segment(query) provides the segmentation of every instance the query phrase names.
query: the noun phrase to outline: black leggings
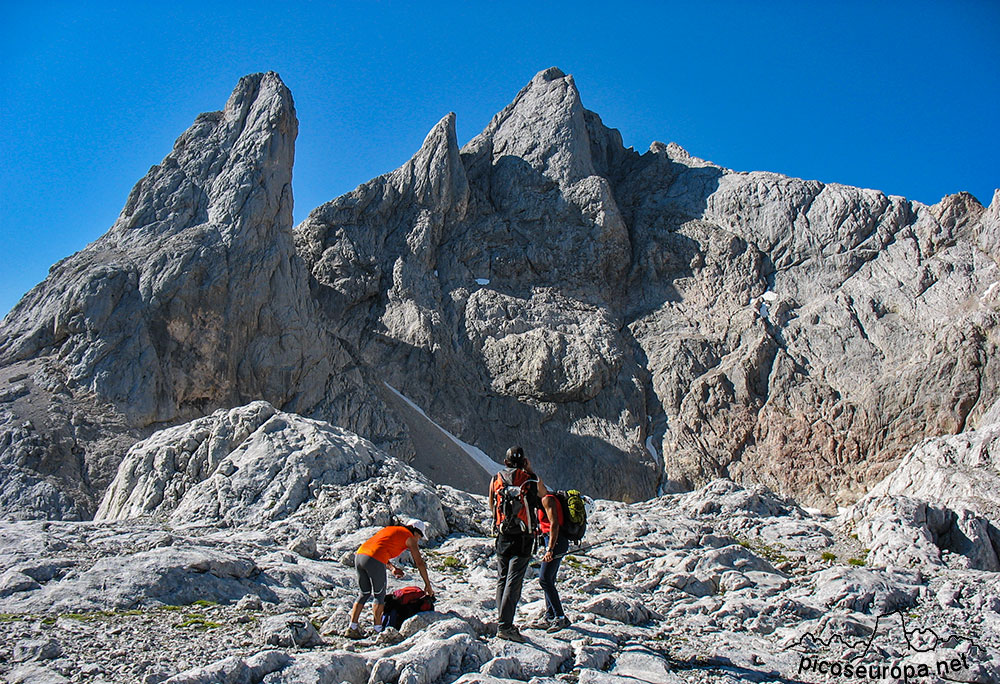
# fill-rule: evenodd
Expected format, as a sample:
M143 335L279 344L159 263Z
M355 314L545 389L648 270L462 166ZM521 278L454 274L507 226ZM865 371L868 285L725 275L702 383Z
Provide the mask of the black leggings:
M357 602L363 605L374 594L376 604L384 604L387 585L386 565L372 557L362 554L355 554L355 563L360 591Z
M563 557L567 552L569 547L569 540L561 534L557 539L554 549L554 560L548 563L542 561L539 573L539 582L544 594L546 607L546 616L550 620L565 616L556 586L556 576ZM547 547L548 536L545 541Z

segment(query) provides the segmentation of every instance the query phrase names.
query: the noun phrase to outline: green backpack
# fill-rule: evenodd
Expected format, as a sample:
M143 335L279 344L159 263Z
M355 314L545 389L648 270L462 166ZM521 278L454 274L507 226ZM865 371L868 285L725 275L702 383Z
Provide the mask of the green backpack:
M581 493L577 490L561 490L554 493L561 503L564 523L560 533L565 535L567 539L579 543L585 535L587 524L587 520L585 503Z

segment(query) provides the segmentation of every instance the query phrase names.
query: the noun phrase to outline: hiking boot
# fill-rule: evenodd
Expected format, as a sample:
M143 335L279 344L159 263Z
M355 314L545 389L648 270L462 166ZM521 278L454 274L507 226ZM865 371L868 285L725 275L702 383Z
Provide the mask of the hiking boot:
M497 636L498 638L519 643L525 643L526 641L525 637L523 637L515 626L510 628L504 628L498 629Z
M571 624L567 617L563 616L560 616L550 623L549 627L545 630L549 633L552 633L560 631L563 629L568 628Z
M360 628L352 628L350 627L343 633L346 638L357 640L364 638L364 634Z

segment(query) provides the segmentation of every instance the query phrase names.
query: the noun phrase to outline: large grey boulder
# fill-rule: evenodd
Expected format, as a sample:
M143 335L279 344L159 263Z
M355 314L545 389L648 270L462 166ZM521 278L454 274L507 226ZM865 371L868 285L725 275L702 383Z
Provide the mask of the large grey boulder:
M288 518L311 507L329 515L328 527L347 532L369 525L388 523L391 516L420 518L429 524L428 537L447 533L448 526L438 493L426 478L356 435L321 421L277 411L267 402L256 402L158 432L133 447L124 459L96 514L96 520L118 520L150 515L167 518L175 524L261 525Z

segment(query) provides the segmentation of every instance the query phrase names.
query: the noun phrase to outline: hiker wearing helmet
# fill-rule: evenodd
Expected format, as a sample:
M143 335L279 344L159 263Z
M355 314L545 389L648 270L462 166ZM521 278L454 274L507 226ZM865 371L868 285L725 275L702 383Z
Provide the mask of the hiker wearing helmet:
M556 632L569 626L571 622L565 617L556 585L556 576L563 556L567 553L569 546L569 538L561 533L565 523L561 503L555 494L547 493L541 500L541 506L538 511L539 528L544 540L546 549L539 571L539 582L544 594L546 609L546 628L548 632Z
M349 627L345 633L348 638L358 639L364 637L358 622L365 603L374 595L373 620L375 634L382 630L382 621L387 585L387 567L397 579L403 576L403 570L390 562L408 549L425 584L425 592L429 597L434 595L425 564L418 547L418 541L426 533L426 522L412 518L404 524L385 527L362 544L355 556L355 561L360 593L352 608Z
M536 525L534 510L538 507L540 498L546 494L546 488L532 471L528 460L519 446L509 448L504 459L507 469L499 472L490 483L489 500L497 537L495 550L497 554L499 571L496 593L496 603L499 616L497 636L502 639L519 642L526 640L514 625L514 617L521 594L524 575L530 560L534 544L534 533Z

